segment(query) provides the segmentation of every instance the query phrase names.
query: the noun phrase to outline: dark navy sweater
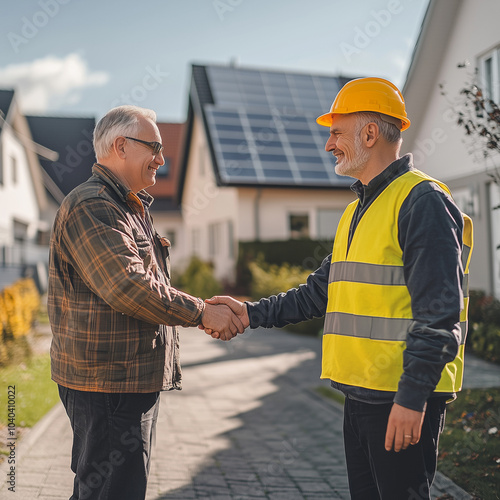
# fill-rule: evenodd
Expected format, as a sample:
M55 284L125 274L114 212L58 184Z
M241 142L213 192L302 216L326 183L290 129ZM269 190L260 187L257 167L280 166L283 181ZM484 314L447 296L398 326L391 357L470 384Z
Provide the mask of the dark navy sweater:
M463 307L462 279L463 271L461 258L463 222L462 214L451 198L433 182L423 181L413 188L400 209L398 220L398 236L403 255L404 276L410 294L414 323L407 333L406 348L403 354L403 373L396 393L379 391L332 382L333 386L352 398L373 403L395 402L405 407L418 411L422 411L429 396L444 394L433 393L445 364L453 360L457 353L461 338L460 323L460 311ZM305 283L294 289L247 305L251 328L264 327L279 327L325 315L328 297L328 280L331 258L330 254L317 270L310 274ZM406 155L394 162L365 186L358 180L351 188L358 196L359 202L353 217L349 234L350 242L360 220L371 204L394 179L413 169L411 155Z

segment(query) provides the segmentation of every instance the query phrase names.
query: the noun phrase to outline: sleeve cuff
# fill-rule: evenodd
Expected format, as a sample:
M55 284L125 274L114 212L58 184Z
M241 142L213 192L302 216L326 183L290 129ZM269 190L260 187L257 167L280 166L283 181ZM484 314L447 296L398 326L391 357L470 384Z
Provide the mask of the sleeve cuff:
M394 398L394 403L409 409L420 412L424 411L427 400L430 394L427 388L407 382L401 381L400 380L398 390Z
M245 304L247 308L247 312L249 319L249 325L251 329L254 329L263 326L265 327L264 315L260 310L259 312L259 308L260 302L250 302L246 301Z
M202 298L197 298L199 309L199 315L196 320L197 321L196 326L202 324L203 315L205 311L205 307L206 307L205 303Z

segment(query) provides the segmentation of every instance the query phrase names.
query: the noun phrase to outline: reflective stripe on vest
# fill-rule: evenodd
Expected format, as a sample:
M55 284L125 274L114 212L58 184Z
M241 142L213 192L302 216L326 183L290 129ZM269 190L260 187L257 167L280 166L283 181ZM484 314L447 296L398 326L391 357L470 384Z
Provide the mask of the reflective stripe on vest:
M405 281L401 250L398 238L398 217L401 206L412 189L421 182L430 180L439 185L443 191L449 194L447 186L414 169L394 180L376 199L362 217L354 234L348 251L348 237L351 220L358 202L351 203L344 213L339 224L333 248L328 290L328 300L323 341L323 361L322 378L329 378L341 383L373 389L395 391L403 371L403 354L407 333L414 323L411 307L411 299ZM462 264L464 269L463 291L464 295L464 308L461 312L461 333L459 353L454 361L446 365L436 391L451 392L460 390L463 370L463 354L467 328L468 284L468 270L472 246L472 222L464 215ZM446 282L441 297L436 300L435 308L439 308L439 300L446 301Z

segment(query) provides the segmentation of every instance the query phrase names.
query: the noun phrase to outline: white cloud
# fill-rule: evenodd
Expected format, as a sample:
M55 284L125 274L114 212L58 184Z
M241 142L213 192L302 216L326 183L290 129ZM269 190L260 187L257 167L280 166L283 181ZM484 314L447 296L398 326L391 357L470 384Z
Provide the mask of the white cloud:
M63 58L58 58L54 56L49 56L27 63L11 64L0 69L0 87L9 88L15 88L18 92L19 103L24 112L43 112L49 109L57 109L67 105L74 104L81 100L82 90L86 88L105 85L109 80L109 74L103 71L93 72L88 69L87 63L78 53L72 53Z

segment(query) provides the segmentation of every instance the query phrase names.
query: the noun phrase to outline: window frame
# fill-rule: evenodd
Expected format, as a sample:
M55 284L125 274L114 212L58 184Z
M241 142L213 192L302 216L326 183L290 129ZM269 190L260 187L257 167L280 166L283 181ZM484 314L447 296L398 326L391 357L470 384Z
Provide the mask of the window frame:
M479 82L481 87L484 92L486 97L498 104L500 103L500 46L497 46L478 57ZM487 65L488 61L491 61L490 77L487 76Z

